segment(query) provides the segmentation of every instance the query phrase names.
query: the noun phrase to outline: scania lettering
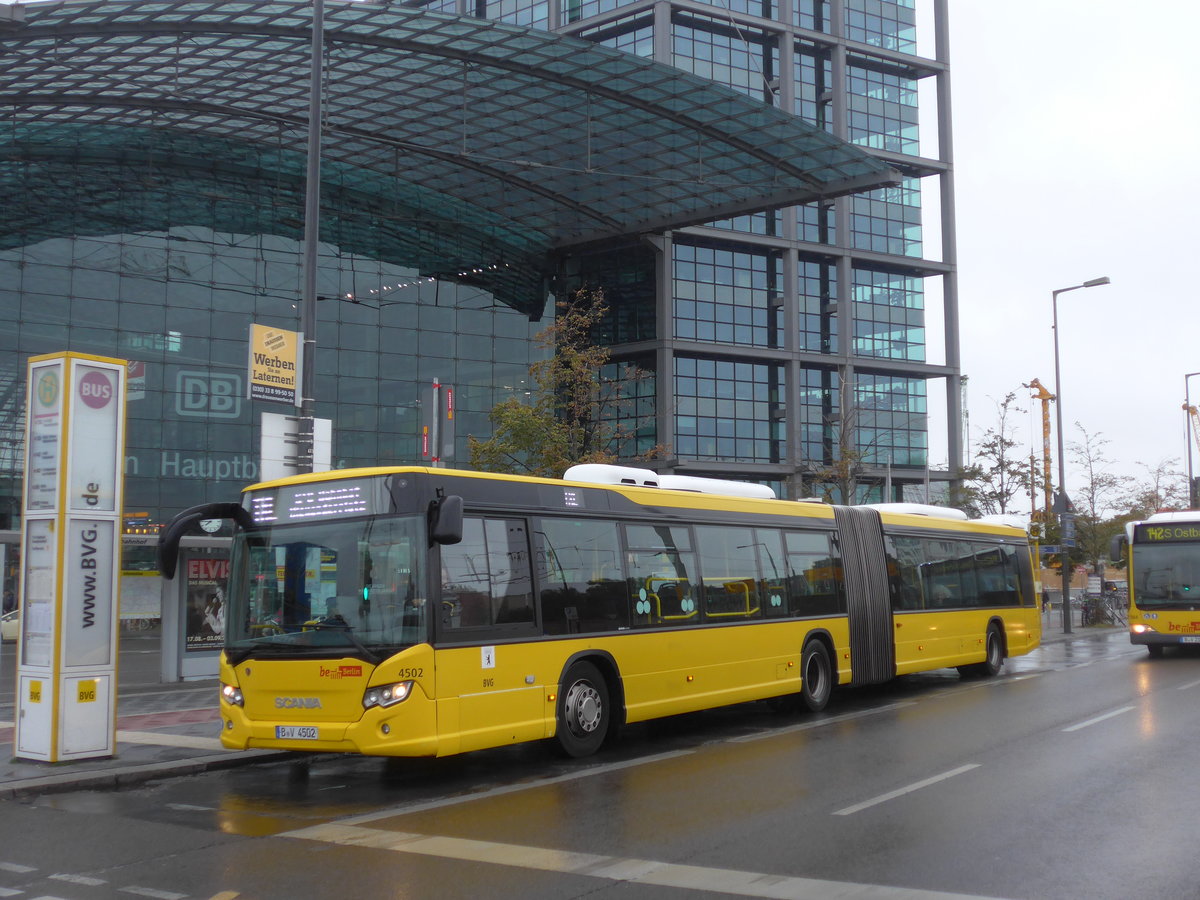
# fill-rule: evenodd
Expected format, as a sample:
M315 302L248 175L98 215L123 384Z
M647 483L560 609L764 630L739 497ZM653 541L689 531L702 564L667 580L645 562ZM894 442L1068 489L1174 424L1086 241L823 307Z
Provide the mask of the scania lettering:
M320 699L316 697L275 697L275 707L283 709L320 709L322 706Z

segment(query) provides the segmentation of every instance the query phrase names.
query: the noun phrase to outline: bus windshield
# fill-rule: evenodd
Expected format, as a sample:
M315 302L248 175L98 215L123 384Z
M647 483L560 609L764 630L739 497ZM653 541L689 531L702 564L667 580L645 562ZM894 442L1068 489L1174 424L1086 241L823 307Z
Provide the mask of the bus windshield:
M1134 595L1137 606L1141 608L1200 608L1200 544L1178 542L1173 543L1137 545L1134 560Z
M253 656L359 656L374 663L403 648L426 641L428 620L422 577L425 523L423 517L369 517L261 527L238 535L234 544L227 602L225 649L232 663Z

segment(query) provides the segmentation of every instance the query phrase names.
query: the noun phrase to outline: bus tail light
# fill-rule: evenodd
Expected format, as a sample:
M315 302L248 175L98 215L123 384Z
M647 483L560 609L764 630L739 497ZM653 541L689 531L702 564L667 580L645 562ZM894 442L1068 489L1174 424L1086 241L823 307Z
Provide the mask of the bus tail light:
M391 684L372 687L366 690L362 701L365 709L369 709L375 706L383 708L389 707L405 700L409 695L413 685L413 681L403 681Z

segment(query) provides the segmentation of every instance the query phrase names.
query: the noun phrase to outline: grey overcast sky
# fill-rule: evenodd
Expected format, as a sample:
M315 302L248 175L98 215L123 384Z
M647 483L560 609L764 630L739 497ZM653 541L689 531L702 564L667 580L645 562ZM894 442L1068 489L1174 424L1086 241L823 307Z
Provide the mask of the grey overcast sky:
M1068 444L1081 440L1075 422L1110 443L1104 448L1114 474L1145 475L1145 468L1173 458L1186 469L1185 374L1200 371L1200 284L1188 267L1200 260L1200 179L1196 170L1200 132L1200 56L1194 45L1200 30L1200 4L1192 0L1162 0L1138 6L1112 0L1007 0L1003 3L953 0L950 12L962 366L967 375L972 453L985 429L997 425L997 404L1008 391L1017 391L1024 407L1041 408L1020 385L1036 377L1055 392L1051 291L1107 275L1113 283L1058 296L1064 430ZM1040 444L1040 420L1026 414L1017 418L1018 440ZM1192 403L1200 402L1200 375L1190 380ZM1068 456L1067 491L1078 488ZM1194 467L1200 473L1200 454L1193 450Z

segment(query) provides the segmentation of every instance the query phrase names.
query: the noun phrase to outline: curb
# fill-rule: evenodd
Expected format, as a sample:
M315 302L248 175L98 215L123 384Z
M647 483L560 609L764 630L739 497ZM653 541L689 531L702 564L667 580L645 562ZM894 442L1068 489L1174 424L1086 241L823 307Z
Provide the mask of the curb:
M158 778L194 774L235 767L251 763L284 760L300 755L293 751L248 750L165 762L148 763L80 772L55 774L18 780L0 785L0 800L8 800L76 790L97 790L114 789L141 784Z

